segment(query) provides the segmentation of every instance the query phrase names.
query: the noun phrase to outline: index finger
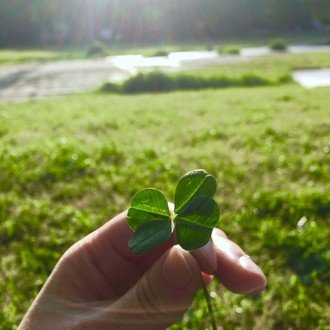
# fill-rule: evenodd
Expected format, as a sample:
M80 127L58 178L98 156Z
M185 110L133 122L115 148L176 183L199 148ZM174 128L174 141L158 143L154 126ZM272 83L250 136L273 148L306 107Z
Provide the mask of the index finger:
M215 274L216 276L225 287L234 292L248 294L257 294L265 288L267 281L265 276L262 271L242 249L235 243L229 239L227 237L223 232L218 229L214 229L212 237L213 243L216 250L218 268Z

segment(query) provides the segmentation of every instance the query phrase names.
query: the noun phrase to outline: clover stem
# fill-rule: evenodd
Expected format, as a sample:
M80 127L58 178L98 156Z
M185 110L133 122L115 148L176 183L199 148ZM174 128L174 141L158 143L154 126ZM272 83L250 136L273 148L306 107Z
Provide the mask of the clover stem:
M203 278L202 273L201 274L201 283L205 299L207 304L209 315L211 320L212 330L217 330L216 322L215 319L214 314L210 297L207 287Z

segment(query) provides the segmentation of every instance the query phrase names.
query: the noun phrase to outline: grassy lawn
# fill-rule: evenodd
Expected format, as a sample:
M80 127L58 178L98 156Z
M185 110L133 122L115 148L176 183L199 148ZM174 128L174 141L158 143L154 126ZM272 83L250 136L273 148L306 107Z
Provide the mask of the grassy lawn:
M269 45L270 41L279 36L275 35L270 35L268 36L242 37L236 37L217 39L188 40L184 40L179 43L168 42L164 41L159 43L159 45L153 45L147 44L143 45L139 44L133 45L132 44L126 45L115 45L109 49L109 54L141 54L145 56L151 56L161 49L168 52L194 50L206 50L211 48L218 49L222 49L226 47L235 47L239 48L248 47L266 46ZM310 34L304 33L294 33L288 34L282 37L290 44L324 44L328 42L328 35L325 33Z
M326 68L330 67L330 59L329 52L320 52L318 53L292 54L288 53L282 53L252 58L250 61L227 63L221 64L213 67L203 68L197 68L194 70L190 70L185 73L190 74L197 74L205 77L216 76L220 75L240 78L243 75L252 73L256 75L264 77L272 81L276 81L282 76L289 74L294 70L299 69L322 68Z
M327 244L330 205L329 172L329 120L330 88L306 90L294 84L274 87L239 88L133 96L91 94L0 106L0 329L14 329L62 253L73 243L128 206L133 193L147 186L159 188L171 197L176 183L183 173L196 168L204 168L215 176L219 185L216 197L222 212L220 226L258 262L268 277L268 287L262 295L257 297L245 297L228 292L218 283L212 283L211 288L217 323L226 329L324 329L327 325L327 303L330 297L324 286L329 282ZM175 324L172 329L205 329L208 325L207 308L200 293L182 323Z
M194 50L205 50L209 48L220 49L227 47L237 47L238 49L244 47L267 46L272 39L277 36L237 38L215 40L188 40L185 42L178 43L162 42L158 45L142 44L133 45L117 44L108 47L107 51L107 55L129 54L140 54L146 56L152 56L161 50L168 52ZM8 65L20 63L39 62L66 59L86 58L87 50L88 46L78 46L75 48L57 47L30 49L0 49L0 65ZM285 36L285 40L293 44L301 43L314 44L325 44L328 37L326 34L294 34Z
M328 52L317 52L315 53L296 54L284 53L277 53L272 55L256 57L240 61L227 63L227 62L220 63L212 66L195 65L173 73L162 73L149 68L142 70L143 73L129 78L126 81L117 83L108 82L104 84L100 91L106 92L129 93L137 93L161 91L186 90L197 90L209 88L241 87L282 85L292 83L292 72L297 69L326 68L330 67L330 57Z
M63 51L59 50L27 49L0 49L0 65L9 65L23 63L31 63L51 61L55 60L68 59L83 58L85 55L83 51Z

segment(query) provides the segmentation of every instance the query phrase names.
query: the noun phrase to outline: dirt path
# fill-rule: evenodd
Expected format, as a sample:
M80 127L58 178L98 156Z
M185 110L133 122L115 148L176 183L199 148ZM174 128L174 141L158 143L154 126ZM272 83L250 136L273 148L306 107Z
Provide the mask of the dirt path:
M61 61L38 64L25 64L8 67L0 67L0 102L16 101L60 95L85 92L98 87L105 81L110 80L119 80L127 77L128 73L118 68L109 61L103 60L75 60L71 61Z

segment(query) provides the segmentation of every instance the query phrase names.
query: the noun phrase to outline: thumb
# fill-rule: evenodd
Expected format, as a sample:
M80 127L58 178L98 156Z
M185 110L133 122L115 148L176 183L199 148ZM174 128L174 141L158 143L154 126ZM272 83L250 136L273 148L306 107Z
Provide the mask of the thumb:
M142 277L116 304L116 310L125 314L125 329L131 328L138 329L164 329L181 317L191 304L197 291L200 287L200 277L201 270L195 258L189 253L178 246L174 246L155 263Z

